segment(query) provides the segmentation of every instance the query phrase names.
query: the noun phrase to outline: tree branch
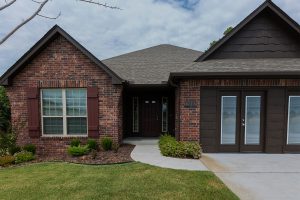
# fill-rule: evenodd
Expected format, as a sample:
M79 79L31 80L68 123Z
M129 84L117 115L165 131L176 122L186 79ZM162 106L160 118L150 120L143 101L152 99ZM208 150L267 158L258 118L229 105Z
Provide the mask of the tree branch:
M116 9L120 10L122 9L116 6L111 6L105 3L96 2L92 0L79 0L79 1L93 4L105 7L105 8Z
M17 1L15 0L10 1L9 3L7 3L1 7L0 6L0 11L8 7Z
M0 41L0 45L2 44L12 35L19 29L34 18L34 17L38 15L39 13L48 2L50 0L46 0L42 2L41 1L39 8L28 18L18 25L10 32L2 39Z

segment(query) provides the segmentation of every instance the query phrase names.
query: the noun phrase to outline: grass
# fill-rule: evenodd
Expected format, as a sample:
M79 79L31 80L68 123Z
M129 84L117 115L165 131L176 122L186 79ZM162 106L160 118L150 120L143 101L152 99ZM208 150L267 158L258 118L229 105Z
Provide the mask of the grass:
M238 199L212 172L200 172L179 170L165 169L139 163L133 163L114 165L95 166L63 163L41 163L18 167L0 169L0 199L92 199L162 199L166 200L181 199L198 199L202 200L217 199L229 199L231 200Z

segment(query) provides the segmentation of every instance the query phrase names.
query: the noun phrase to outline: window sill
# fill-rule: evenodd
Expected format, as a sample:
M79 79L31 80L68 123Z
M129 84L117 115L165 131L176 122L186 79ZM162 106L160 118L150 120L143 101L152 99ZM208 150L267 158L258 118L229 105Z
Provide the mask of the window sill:
M41 138L88 138L88 135L42 135Z

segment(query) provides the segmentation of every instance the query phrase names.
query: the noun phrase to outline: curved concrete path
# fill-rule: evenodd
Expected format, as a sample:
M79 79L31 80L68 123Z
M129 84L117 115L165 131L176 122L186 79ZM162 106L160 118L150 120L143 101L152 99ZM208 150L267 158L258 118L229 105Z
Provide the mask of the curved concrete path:
M131 144L136 145L134 149L131 154L131 156L133 160L152 165L165 168L176 169L186 170L201 171L206 171L208 170L205 166L200 160L186 159L182 159L166 157L161 155L160 152L158 145L158 139L133 138L129 138L124 140L123 143Z

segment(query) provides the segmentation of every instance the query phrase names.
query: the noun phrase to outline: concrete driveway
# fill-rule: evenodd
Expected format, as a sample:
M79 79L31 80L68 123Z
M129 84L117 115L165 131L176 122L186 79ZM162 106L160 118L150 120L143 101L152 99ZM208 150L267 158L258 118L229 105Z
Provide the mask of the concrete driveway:
M203 163L212 171L236 194L243 200L291 200L295 199L296 200L300 199L300 155L296 154L204 154L202 160Z

